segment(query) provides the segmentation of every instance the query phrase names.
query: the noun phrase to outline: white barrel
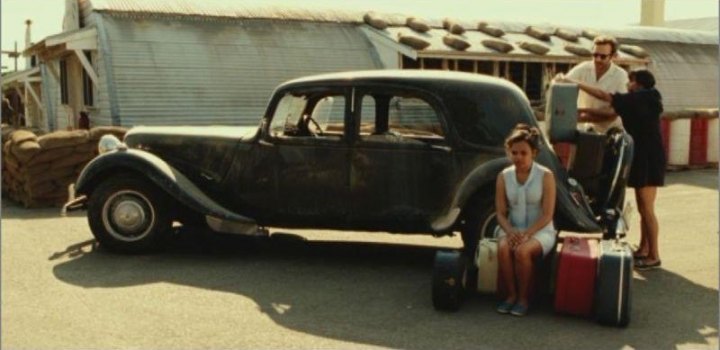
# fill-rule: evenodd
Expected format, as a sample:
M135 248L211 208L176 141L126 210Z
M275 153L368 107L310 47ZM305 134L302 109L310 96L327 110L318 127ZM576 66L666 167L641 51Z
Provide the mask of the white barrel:
M690 140L691 132L691 119L675 119L670 122L668 165L688 165L689 163Z
M720 140L718 136L719 130L718 118L713 118L708 121L707 150L707 161L710 163L718 163L718 156L720 144Z

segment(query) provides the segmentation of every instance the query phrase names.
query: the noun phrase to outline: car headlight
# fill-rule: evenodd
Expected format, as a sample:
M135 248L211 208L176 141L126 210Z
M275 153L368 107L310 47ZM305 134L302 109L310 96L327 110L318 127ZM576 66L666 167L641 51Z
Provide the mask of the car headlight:
M115 136L111 134L106 134L99 139L98 146L98 150L99 154L106 153L118 149L124 149L126 148L122 142Z

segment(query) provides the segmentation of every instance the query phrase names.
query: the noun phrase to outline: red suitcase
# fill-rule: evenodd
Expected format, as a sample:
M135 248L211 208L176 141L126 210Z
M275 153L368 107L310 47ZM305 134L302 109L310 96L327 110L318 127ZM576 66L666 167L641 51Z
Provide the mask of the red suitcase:
M595 279L597 271L598 257L598 240L575 237L568 237L564 239L562 249L560 253L556 281L554 308L556 312L588 317L592 315L595 286Z

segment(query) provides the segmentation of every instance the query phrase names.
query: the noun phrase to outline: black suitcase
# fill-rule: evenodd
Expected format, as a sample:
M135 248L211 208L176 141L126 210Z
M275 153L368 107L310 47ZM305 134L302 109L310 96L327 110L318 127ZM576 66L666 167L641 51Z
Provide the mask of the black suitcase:
M572 161L571 167L569 171L569 175L577 179L581 184L585 185L582 180L589 180L594 178L601 174L604 157L608 138L606 135L586 132L578 132L576 144L576 152Z
M456 311L461 307L464 290L464 280L466 265L466 260L463 256L460 251L438 251L435 256L432 281L432 299L433 305L436 310L447 311Z
M596 284L595 303L595 317L600 324L622 327L626 327L630 322L633 270L633 263L632 250L626 242L617 240L601 240L600 245L600 254Z

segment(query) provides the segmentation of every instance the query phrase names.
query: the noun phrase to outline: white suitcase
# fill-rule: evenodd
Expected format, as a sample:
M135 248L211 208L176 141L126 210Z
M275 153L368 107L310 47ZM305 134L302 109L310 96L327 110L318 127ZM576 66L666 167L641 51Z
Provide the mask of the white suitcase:
M547 103L546 105L545 118L547 129L547 133L551 143L562 142L571 142L575 141L577 132L577 109L578 87L576 84L564 83L553 83L549 88L546 99Z
M494 238L482 238L479 242L475 260L475 264L478 269L477 290L484 293L496 293L497 289L497 277L499 267L497 253L498 241Z

